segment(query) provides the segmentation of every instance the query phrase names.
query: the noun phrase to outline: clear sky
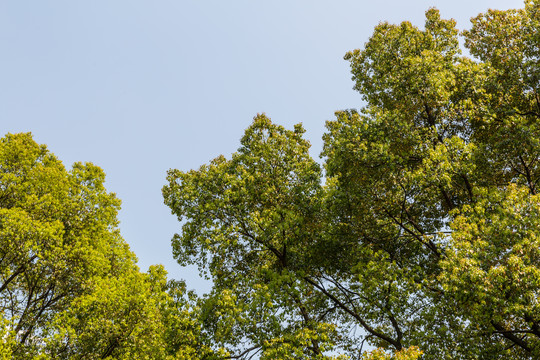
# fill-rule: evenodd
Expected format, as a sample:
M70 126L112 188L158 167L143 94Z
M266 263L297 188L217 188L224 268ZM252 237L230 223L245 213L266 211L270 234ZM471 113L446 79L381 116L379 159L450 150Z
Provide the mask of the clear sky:
M92 162L106 170L108 190L116 193L123 203L120 215L122 234L138 257L141 269L145 271L150 264L163 263L171 277L187 279L188 287L204 291L208 285L198 279L196 269L180 268L172 258L170 240L181 225L163 204L161 191L168 168L193 169L221 154L228 156L238 148L241 135L256 114L264 112L275 122L287 126L302 122L313 147L312 154L317 157L321 149L325 121L331 119L335 110L362 107L360 94L353 91L348 64L342 57L347 51L362 47L379 21L397 23L407 20L422 27L425 10L432 6L439 8L443 17L457 19L459 29L469 28L469 19L488 8L506 9L523 7L523 2L515 0L376 0L319 0L145 0L0 0L0 134L32 131L37 142L46 144L68 167L75 161Z

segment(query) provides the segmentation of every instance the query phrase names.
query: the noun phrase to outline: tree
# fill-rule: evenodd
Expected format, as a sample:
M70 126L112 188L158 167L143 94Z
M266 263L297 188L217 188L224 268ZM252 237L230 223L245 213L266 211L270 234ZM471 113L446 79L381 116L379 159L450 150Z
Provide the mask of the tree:
M60 161L43 146L35 143L30 134L9 134L0 140L0 350L2 358L25 359L109 358L120 359L150 358L155 359L189 358L198 345L198 326L191 319L195 310L185 297L186 293L180 285L166 282L166 274L161 267L151 268L148 274L141 273L136 265L136 259L119 233L116 215L121 202L104 188L105 175L101 169L89 163L76 163L70 171L66 170ZM191 336L183 342L183 347L175 346L175 338Z
M540 356L540 321L538 308L540 272L537 187L540 165L540 1L526 1L524 10L490 11L472 19L472 29L461 33L473 58L462 56L455 21L442 19L436 9L427 10L424 30L405 22L399 25L380 23L363 49L347 53L356 89L364 96L365 108L336 112L336 120L327 122L323 154L325 174L310 156L301 125L290 131L272 123L265 115L258 115L241 140L241 147L229 160L221 156L199 169L186 172L171 170L163 191L166 205L183 221L182 232L173 239L173 251L180 264L195 264L215 281L213 290L203 301L203 325L218 346L227 349L230 358L248 358L258 352L261 358L328 358L337 353L357 358L365 342L397 353L416 345L428 359L534 359ZM385 356L378 351L368 356ZM411 348L413 358L420 355Z
M297 358L307 347L309 356L320 356L329 339L328 333L334 333L336 328L316 319L327 310L316 303L324 300L294 271L298 258L309 243L313 227L318 227L320 180L320 167L308 155L309 144L301 138L303 130L299 125L292 132L271 123L269 119L262 115L257 117L242 139L243 146L231 161L221 156L197 171L186 172L174 171L169 172L170 185L164 188L165 201L178 214L187 218L182 234L173 240L173 253L181 264L196 263L213 277L214 288L204 302L202 320L212 334L216 345L225 347L230 344L231 356L251 355L253 351L262 351L261 358ZM244 338L250 344L244 347Z
M52 328L53 332L46 339L47 344L44 353L53 358L66 359L80 358L135 359L161 359L165 360L210 358L213 352L201 342L200 326L197 321L197 311L186 297L185 287L179 282L167 282L166 273L162 266L152 266L147 274L132 272L119 278L110 276L96 281L93 290L75 299L67 310L56 315Z

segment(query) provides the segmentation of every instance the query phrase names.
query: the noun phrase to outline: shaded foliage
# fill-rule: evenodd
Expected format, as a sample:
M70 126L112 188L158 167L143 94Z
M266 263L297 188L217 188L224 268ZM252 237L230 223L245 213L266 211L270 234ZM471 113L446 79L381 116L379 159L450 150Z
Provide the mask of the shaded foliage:
M361 110L337 111L335 120L327 122L323 153L324 173L309 155L300 124L290 131L274 124L264 115L258 115L241 140L241 146L231 159L220 157L194 171L170 170L164 192L165 202L183 223L182 232L173 239L173 251L180 264L195 264L215 281L213 289L202 301L204 328L216 345L227 350L232 358L305 358L360 357L364 341L381 348L363 358L379 358L407 356L434 359L536 359L540 354L540 336L537 304L540 278L537 187L540 176L539 20L540 2L527 0L524 9L503 11L491 10L472 19L472 29L461 33L473 58L462 56L455 21L442 19L436 9L427 10L424 30L407 22L397 25L380 23L364 48L347 53L354 81L366 104Z

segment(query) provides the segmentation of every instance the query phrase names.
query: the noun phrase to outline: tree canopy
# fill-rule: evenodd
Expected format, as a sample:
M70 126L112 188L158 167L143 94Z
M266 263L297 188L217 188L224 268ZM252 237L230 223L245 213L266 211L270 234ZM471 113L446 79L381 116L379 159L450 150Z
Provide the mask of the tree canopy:
M152 267L147 274L139 272L134 255L120 235L116 216L121 202L104 188L105 175L101 169L90 163L76 163L68 172L59 160L42 145L35 143L30 134L9 134L0 141L0 359L86 359L90 358L115 359L191 359L194 353L204 354L206 350L198 345L199 326L193 319L195 312L192 308L181 283L167 283L166 273L161 266Z
M379 24L363 48L347 53L355 89L363 95L364 107L336 112L335 119L327 122L321 161L313 159L301 123L289 130L272 122L265 114L258 114L241 138L239 150L229 158L221 156L193 171L170 170L163 191L164 201L181 223L181 230L172 240L173 254L180 265L194 265L214 283L210 292L200 297L188 291L182 281L168 280L163 266L152 266L145 274L138 269L135 256L119 233L117 216L121 200L104 188L105 172L91 163L75 163L69 171L44 145L37 144L30 134L8 134L0 140L0 359L246 359L352 359L375 360L453 359L540 359L540 44L540 0L527 0L523 9L501 11L490 10L473 18L471 29L459 33L454 20L442 19L437 9L428 9L422 30L408 22ZM463 56L460 38L469 54Z
M194 264L214 282L213 290L201 300L201 323L215 346L228 353L229 358L247 359L256 354L262 359L359 358L367 344L381 348L363 358L416 358L423 352L422 359L537 359L540 355L540 314L538 306L540 278L539 202L538 185L540 178L540 1L529 0L524 9L503 11L491 10L472 19L472 29L459 33L453 20L444 20L436 9L427 10L424 30L406 22L396 25L381 22L363 48L349 52L345 57L350 63L355 89L361 93L366 106L358 110L337 111L335 120L327 122L321 166L309 154L309 143L300 124L289 130L275 124L264 114L256 116L241 140L241 147L228 159L221 156L193 171L170 170L163 192L165 202L183 223L181 232L173 238L173 254L181 265ZM464 56L460 48L461 36L470 56Z

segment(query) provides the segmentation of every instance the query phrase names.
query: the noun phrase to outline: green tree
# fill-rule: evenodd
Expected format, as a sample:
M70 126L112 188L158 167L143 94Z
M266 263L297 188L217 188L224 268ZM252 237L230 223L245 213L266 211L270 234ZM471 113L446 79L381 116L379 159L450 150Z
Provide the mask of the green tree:
M55 316L51 334L46 339L47 345L43 353L55 359L91 358L122 359L161 359L165 360L210 358L212 354L209 348L201 343L201 330L198 321L197 310L192 307L182 283L171 282L167 284L166 273L162 266L152 266L147 274L134 272L118 277L109 276L95 280L94 289L74 299L69 308Z
M407 22L397 25L380 23L364 48L347 53L356 87L366 103L362 109L336 112L336 120L327 122L323 153L324 173L308 153L309 143L302 138L303 130L299 125L291 131L271 123L265 115L258 115L243 137L240 148L229 161L222 156L189 173L171 169L163 191L166 205L183 221L182 232L173 239L173 251L180 264L195 264L215 281L212 292L202 300L202 324L211 338L233 358L247 358L258 352L261 358L331 358L335 353L358 358L364 341L394 354L378 349L366 358L419 356L416 345L426 359L537 359L540 355L540 322L538 305L540 272L537 182L540 178L540 1L526 1L524 10L490 11L472 19L472 29L461 33L472 58L462 55L455 21L442 19L436 9L427 10L424 30Z
M139 272L134 255L119 233L117 215L121 202L104 188L105 175L101 169L91 164L76 163L70 171L66 170L60 161L43 146L35 143L30 134L9 134L0 140L0 350L2 358L27 359L53 358L57 359L98 358L131 359L189 359L199 346L199 326L193 320L195 311L181 285L166 282L166 274L161 267L152 267L147 275Z
M249 356L254 352L261 352L261 358L297 358L303 356L320 357L336 328L324 322L326 309L318 303L327 301L312 289L295 270L299 270L305 248L310 246L311 236L319 226L320 193L322 189L320 182L321 171L319 165L308 156L309 143L302 139L303 129L298 125L292 132L271 123L269 119L262 115L257 117L242 139L242 146L230 161L221 156L198 170L185 173L174 170L169 173L170 185L164 188L166 202L180 218L187 217L182 234L173 239L173 253L181 264L198 264L201 270L212 276L214 288L204 301L202 319L217 346L227 348L231 356Z
M66 171L61 162L48 152L46 148L35 143L29 134L8 135L0 141L0 253L0 274L2 283L0 287L0 306L5 318L12 322L13 332L18 336L14 354L30 354L41 345L41 333L47 326L54 314L64 309L74 297L84 292L93 276L101 276L133 262L133 256L127 249L116 228L116 214L120 201L112 194L107 194L103 186L104 173L92 164L75 164L70 172Z

